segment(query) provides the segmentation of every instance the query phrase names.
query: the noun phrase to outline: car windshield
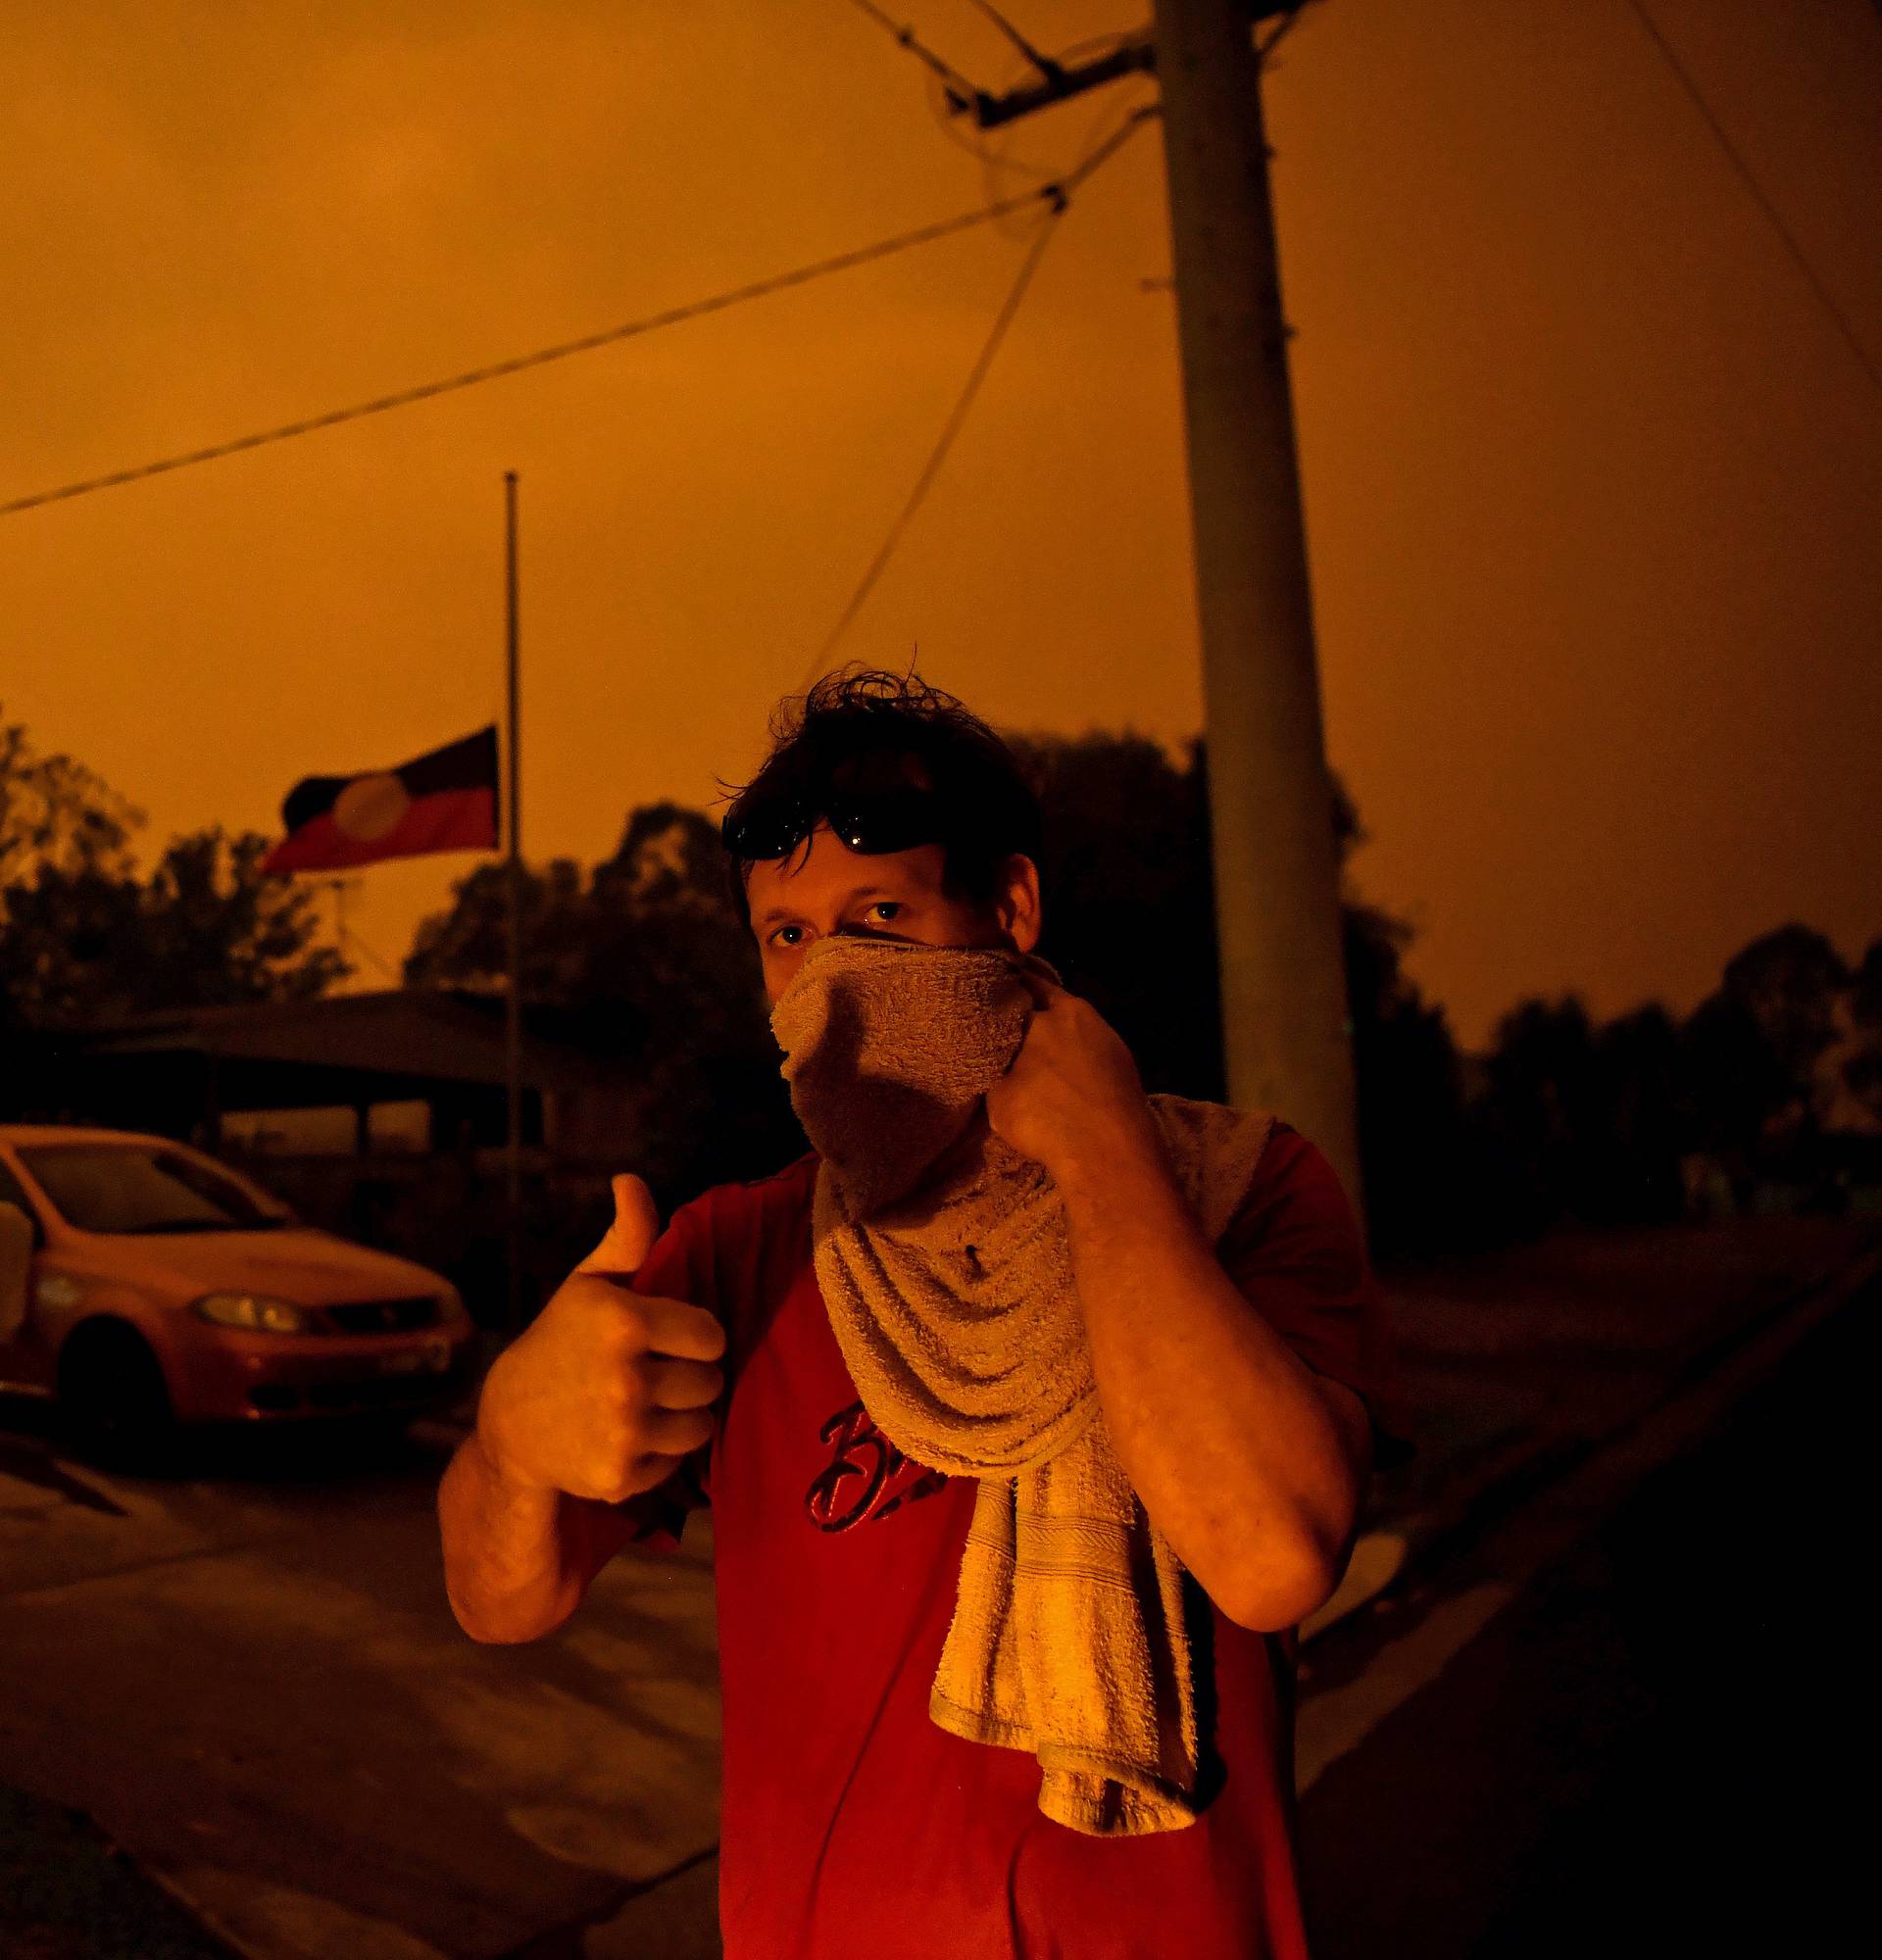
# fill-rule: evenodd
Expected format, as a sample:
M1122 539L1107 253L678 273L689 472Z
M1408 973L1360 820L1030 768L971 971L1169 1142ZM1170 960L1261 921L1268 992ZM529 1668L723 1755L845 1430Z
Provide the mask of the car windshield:
M292 1214L212 1164L179 1151L145 1145L66 1144L21 1147L19 1157L64 1219L78 1230L106 1234L167 1234L278 1229L292 1222Z

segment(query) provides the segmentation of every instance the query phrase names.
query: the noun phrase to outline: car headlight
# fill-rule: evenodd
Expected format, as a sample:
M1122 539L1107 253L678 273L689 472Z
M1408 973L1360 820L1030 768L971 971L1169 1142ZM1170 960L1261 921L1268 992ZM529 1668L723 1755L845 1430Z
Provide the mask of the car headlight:
M286 1299L237 1291L209 1293L192 1302L192 1312L212 1323L247 1331L302 1333L310 1331L309 1317L302 1307Z

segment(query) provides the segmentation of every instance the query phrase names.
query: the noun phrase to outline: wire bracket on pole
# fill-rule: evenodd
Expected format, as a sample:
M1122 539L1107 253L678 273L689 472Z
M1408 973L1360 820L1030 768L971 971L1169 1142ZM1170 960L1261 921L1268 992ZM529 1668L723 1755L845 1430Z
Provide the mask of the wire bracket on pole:
M1104 52L1077 67L1068 67L1026 50L1043 79L998 96L975 90L969 100L950 89L949 101L952 114L969 114L978 128L995 128L1130 74L1155 71L1155 52L1149 31L1125 36ZM1261 49L1263 59L1292 25L1309 0L1251 0L1248 10L1251 25L1279 17L1280 24Z

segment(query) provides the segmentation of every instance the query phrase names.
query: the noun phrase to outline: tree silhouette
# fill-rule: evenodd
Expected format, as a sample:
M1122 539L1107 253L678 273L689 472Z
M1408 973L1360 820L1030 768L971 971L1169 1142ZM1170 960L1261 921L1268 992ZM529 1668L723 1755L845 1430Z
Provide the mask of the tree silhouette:
M1851 978L1848 1000L1853 1042L1843 1063L1843 1077L1848 1090L1878 1127L1882 1127L1882 937L1871 943Z
M1742 1212L1764 1185L1784 1185L1807 1207L1835 1208L1848 1200L1823 1120L1839 1090L1832 1073L1882 1120L1882 941L1853 975L1825 936L1794 922L1755 939L1725 965L1720 986L1681 1021L1654 1003L1597 1028L1578 999L1525 1002L1500 1022L1483 1088L1467 1115L1469 1182L1481 1197L1482 1238L1538 1231L1564 1219L1598 1226L1677 1218L1685 1207L1685 1160L1709 1159L1722 1171Z
M1069 990L1089 998L1134 1052L1146 1089L1220 1100L1222 1065L1206 789L1198 741L1179 770L1159 745L1142 736L1093 733L1079 738L1011 735L1007 738L1039 796L1044 818L1040 874L1044 923L1038 952L1059 969Z
M1473 1117L1482 1145L1476 1167L1486 1180L1480 1191L1483 1237L1528 1236L1553 1224L1576 1207L1588 1186L1587 1158L1596 1105L1593 1092L1594 1029L1581 999L1571 993L1558 1001L1525 1000L1500 1020Z
M1744 1009L1758 1027L1787 1084L1811 1102L1809 1087L1820 1055L1837 1040L1837 999L1848 987L1852 976L1829 940L1822 934L1794 921L1755 940L1730 960L1724 970L1721 992Z
M567 858L524 872L522 991L528 1004L558 1009L562 1033L598 1058L625 1065L628 1088L622 1118L622 1158L645 1176L664 1207L716 1182L764 1175L806 1147L790 1107L770 1032L756 944L733 913L725 888L718 830L702 813L666 801L631 810L617 850L590 872ZM421 922L404 968L407 985L500 989L507 971L507 871L486 863L458 883L448 909Z
M1681 1163L1683 1142L1678 1119L1680 1034L1675 1018L1659 1003L1651 1003L1601 1027L1595 1038L1591 1073L1592 1138L1583 1157L1582 1217L1596 1224L1644 1224L1677 1218L1685 1201Z
M171 840L148 878L138 875L129 845L144 816L89 769L66 755L41 755L19 723L0 726L0 1023L19 1043L25 1028L82 1024L147 1010L305 997L322 992L348 969L338 954L315 944L317 922L313 893L261 871L269 841L254 832L230 837L219 825Z
M1402 956L1413 937L1411 926L1370 906L1349 898L1344 909L1344 957L1353 1041L1359 1143L1370 1240L1377 1254L1432 1251L1451 1246L1475 1230L1470 1202L1471 1187L1461 1170L1468 1144L1461 1058L1443 1008L1427 1002L1402 969Z
M1343 953L1354 1047L1361 1156L1373 1253L1388 1257L1511 1241L1562 1224L1645 1224L1681 1214L1684 1156L1701 1151L1721 1158L1746 1201L1758 1179L1800 1172L1799 1115L1835 1034L1851 1017L1873 1033L1852 1053L1850 1080L1882 1102L1882 941L1851 977L1825 938L1794 924L1756 940L1728 965L1720 990L1682 1023L1656 1003L1598 1025L1578 996L1520 1002L1505 1018L1471 1087L1444 1013L1403 970L1413 929L1355 891L1349 862L1364 836L1353 799L1333 774L1329 812L1341 869ZM636 1069L636 1141L658 1191L686 1195L720 1177L760 1175L804 1147L778 1076L755 945L726 901L717 829L704 814L667 801L632 810L615 854L587 874L566 859L530 877L527 989L583 1016L595 1049L631 1057ZM1225 1096L1205 742L1195 737L1175 756L1137 733L1007 734L1043 806L1041 953L1127 1040L1147 1089L1219 1100ZM484 867L460 885L451 910L422 927L407 971L413 982L501 985L504 940L502 867Z
M1069 987L1089 997L1131 1047L1147 1088L1223 1101L1225 1089L1206 741L1191 737L1179 768L1159 745L1134 734L1092 733L1079 738L1008 736L1040 796L1045 818L1043 955L1060 966ZM1353 800L1335 771L1329 776L1330 816L1342 878L1342 933L1348 1005L1353 1031L1360 1152L1371 1243L1381 1254L1430 1250L1452 1242L1461 1224L1458 1155L1463 1145L1461 1077L1456 1046L1442 1008L1426 1002L1402 966L1413 930L1352 891L1347 861L1365 837Z
M314 943L319 927L313 889L260 870L272 840L257 832L228 835L219 825L173 838L138 895L136 956L142 981L136 993L148 1006L211 1005L307 999L322 994L349 970L339 952Z
M509 871L505 861L484 861L457 883L449 908L421 920L402 968L405 983L412 986L453 984L496 992L507 985ZM576 996L592 962L593 926L586 876L574 858L558 858L541 867L523 865L520 908L523 998L565 1004Z
M151 1010L305 998L322 993L348 969L337 952L313 943L317 928L313 892L259 870L270 840L254 832L232 837L215 827L172 840L150 877L40 863L32 877L0 891L0 989L20 1025L80 1026Z
M632 810L616 853L586 876L566 860L529 876L525 898L527 997L584 1017L591 1044L637 1063L636 1144L657 1191L718 1176L758 1175L805 1148L779 1078L756 945L727 903L718 829L702 813L666 801ZM1205 744L1193 739L1179 764L1158 744L1134 733L1076 736L1010 734L1007 739L1039 795L1045 821L1039 868L1045 915L1039 951L1124 1036L1147 1088L1219 1101L1224 1095ZM1441 1009L1424 1003L1400 966L1412 929L1376 908L1349 901L1344 915L1349 989L1361 1081L1361 1147L1376 1246L1438 1244L1453 1227L1448 1157L1456 1145L1461 1100L1457 1055ZM405 970L412 984L501 985L505 941L502 867L482 867L458 886L451 908L422 925ZM1335 778L1329 814L1343 860L1362 836L1352 802Z
M142 813L107 786L94 772L65 754L40 755L22 724L0 724L0 889L34 880L45 869L69 878L90 873L106 877L126 876L130 870L129 838L143 820Z
M1740 999L1717 991L1699 1004L1680 1029L1679 1105L1682 1132L1691 1148L1715 1154L1728 1164L1736 1180L1748 1180L1770 1119L1793 1096L1792 1086L1780 1059L1754 1015Z
M1343 782L1329 776L1329 814L1341 871L1343 951L1357 1080L1360 1150L1375 1255L1506 1241L1561 1223L1645 1223L1680 1214L1683 1161L1698 1152L1723 1165L1743 1209L1765 1181L1787 1183L1809 1204L1845 1203L1854 1156L1834 1157L1824 1119L1832 1107L1882 1122L1882 937L1850 969L1827 937L1794 920L1755 939L1725 965L1718 989L1681 1021L1656 1003L1598 1026L1578 997L1520 1002L1502 1022L1471 1086L1444 1016L1403 970L1413 929L1355 891L1349 861L1365 835ZM663 1208L717 1181L764 1175L803 1149L771 1039L757 948L727 897L717 824L669 799L631 809L615 852L590 869L566 857L524 870L524 998L627 1083L621 1153L652 1182ZM339 955L318 944L313 892L260 871L268 840L216 827L172 839L146 878L130 851L143 815L71 756L40 754L21 725L0 723L0 1100L28 1096L33 1028L91 1024L150 1009L307 998L347 972ZM1129 1043L1148 1090L1224 1098L1206 745L1194 737L1177 756L1130 732L1007 737L1042 800L1043 952ZM481 862L419 930L404 968L407 985L501 990L507 979L507 866Z

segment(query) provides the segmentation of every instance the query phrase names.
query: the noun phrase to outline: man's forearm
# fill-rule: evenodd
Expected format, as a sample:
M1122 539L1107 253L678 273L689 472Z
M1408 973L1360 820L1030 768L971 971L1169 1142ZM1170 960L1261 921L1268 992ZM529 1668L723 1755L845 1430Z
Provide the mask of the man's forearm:
M1216 1260L1165 1162L1133 1140L1119 1140L1057 1178L1066 1206L1073 1263L1101 1404L1119 1460L1150 1516L1217 1605L1243 1624L1290 1625L1316 1606L1361 1496L1339 1424L1306 1365L1253 1307Z
M463 1630L481 1642L519 1642L536 1639L560 1626L577 1606L589 1575L583 1568L584 1528L575 1503L560 1492L520 1488L503 1479L473 1430L460 1445L442 1478L437 1498L448 1597Z

